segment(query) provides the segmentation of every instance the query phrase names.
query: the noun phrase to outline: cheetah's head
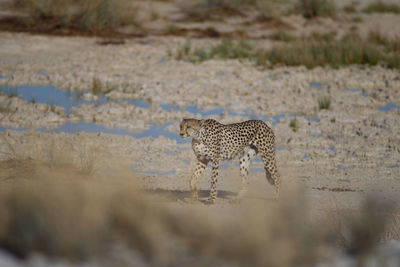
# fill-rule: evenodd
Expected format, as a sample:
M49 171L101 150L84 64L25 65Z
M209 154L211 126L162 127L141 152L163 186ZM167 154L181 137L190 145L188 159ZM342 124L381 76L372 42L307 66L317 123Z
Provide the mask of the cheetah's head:
M184 138L189 137L198 138L198 135L201 128L200 121L201 123L201 120L193 119L183 119L180 125L180 136Z

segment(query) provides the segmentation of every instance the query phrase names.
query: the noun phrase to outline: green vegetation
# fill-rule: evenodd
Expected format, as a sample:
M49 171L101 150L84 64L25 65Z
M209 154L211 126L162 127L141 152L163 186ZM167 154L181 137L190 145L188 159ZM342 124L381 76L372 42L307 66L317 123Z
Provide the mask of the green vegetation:
M291 42L296 40L296 37L291 34L288 32L284 30L278 30L276 31L267 37L270 39L277 41L287 42Z
M297 119L296 118L292 118L289 123L289 127L294 131L292 132L298 132L296 131L300 128L299 127L297 123Z
M75 97L74 101L77 103L82 100L85 93L83 92L85 91L80 90L76 90L75 93Z
M170 34L174 34L178 32L179 30L179 28L174 24L168 24L166 25L165 26L165 30L164 28L165 33Z
M73 28L82 31L96 32L101 30L112 29L119 26L131 24L138 25L135 19L136 8L131 1L123 0L88 0L83 2L76 0L16 0L14 4L14 8L22 10L29 15L22 20L27 26L36 27L40 24L44 24L53 25Z
M368 40L370 42L383 47L387 53L400 53L400 37L396 37L391 39L386 38L380 31L373 31L369 33Z
M245 5L254 5L256 4L258 0L200 0L200 2L208 7L225 7L236 8L241 7Z
M329 96L323 95L325 96L322 96L318 97L317 103L318 101L318 106L319 110L324 110L322 109L330 110L331 106L331 97Z
M226 59L234 59L247 58L251 57L252 47L248 43L244 42L235 42L231 40L227 39L223 39L219 44L213 46L209 49L193 48L190 42L186 42L183 46L176 51L175 56L176 59L189 61L193 63L197 63L205 61L211 59L215 58ZM169 55L172 55L172 52L169 52Z
M377 1L373 3L370 3L367 7L363 9L363 12L368 13L391 13L400 14L400 6L397 4L391 4L385 3L381 1Z
M331 66L335 68L342 66L355 64L368 65L375 65L389 60L388 56L377 46L368 42L363 41L362 39L356 36L347 36L342 39L337 41L315 40L304 40L285 46L275 47L265 53L264 57L261 57L259 64L284 65L292 66L303 65L309 68L313 68L319 66Z
M355 64L362 65L375 65L382 64L390 68L400 68L400 39L389 39L375 33L371 33L369 38L365 40L356 35L351 35L345 36L339 40L335 40L335 33L330 33L326 34L314 34L306 38L299 38L294 42L289 42L272 48L268 50L261 49L257 49L248 42L235 42L231 40L223 40L219 43L208 48L193 48L189 41L174 53L169 51L169 55L174 57L179 60L185 60L190 62L197 63L216 58L225 59L247 59L260 66L271 67L282 65L291 66L296 66L303 65L309 68L314 68L318 66L330 66L336 68Z
M363 21L362 17L356 16L354 17L353 18L352 16L351 21L355 23L359 23L363 22Z
M298 0L297 10L298 8L305 18L309 18L309 19L321 16L334 16L336 12L336 8L333 1L331 0Z
M95 77L94 77L92 81L92 86L91 90L93 94L97 95L102 93L104 87L102 82L99 78Z
M356 13L357 11L356 5L358 5L358 2L356 1L352 1L352 2L348 4L343 7L343 11L347 13Z
M197 20L209 20L218 19L224 16L238 15L242 15L241 8L248 6L254 6L259 0L198 0L191 3L189 7L185 9L185 11L190 19Z

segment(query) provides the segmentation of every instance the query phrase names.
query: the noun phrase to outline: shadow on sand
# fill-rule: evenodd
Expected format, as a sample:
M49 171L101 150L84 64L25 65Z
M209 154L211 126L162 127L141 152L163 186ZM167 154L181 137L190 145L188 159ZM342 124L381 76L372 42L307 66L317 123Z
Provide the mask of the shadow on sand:
M186 201L192 198L192 194L191 191L187 190L174 190L162 189L158 188L160 189L147 189L144 191L148 194L157 196L172 201ZM223 199L230 199L234 198L237 194L236 192L227 191L223 190L218 190L217 194L218 198ZM210 194L210 190L198 190L198 195L200 199L204 198L208 198L209 194Z

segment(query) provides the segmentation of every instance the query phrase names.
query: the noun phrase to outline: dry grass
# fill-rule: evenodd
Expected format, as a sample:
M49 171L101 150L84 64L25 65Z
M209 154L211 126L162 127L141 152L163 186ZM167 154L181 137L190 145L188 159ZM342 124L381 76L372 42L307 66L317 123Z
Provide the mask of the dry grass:
M334 16L336 13L336 8L333 0L298 0L298 2L297 9L300 10L304 17L310 19L321 16Z
M372 3L371 3L366 7L363 10L363 12L368 13L389 13L400 14L400 5L396 4L393 4L385 3L381 1L377 1Z
M32 28L39 27L43 30L63 27L73 28L80 31L97 32L101 30L114 29L117 27L125 25L139 25L135 18L136 12L136 8L133 1L121 0L114 1L108 0L90 0L82 2L77 0L16 0L13 6L15 9L28 13L27 17L21 18L23 23Z
M216 212L191 208L179 212L173 211L148 200L150 198L139 191L130 177L119 174L101 178L85 174L71 167L52 165L32 160L10 160L1 163L0 168L7 171L1 173L0 210L0 247L21 258L27 257L34 252L43 253L50 257L62 257L75 261L103 255L116 244L122 244L137 252L151 265L155 264L168 265L204 264L235 263L242 265L262 266L271 265L291 266L294 262L305 263L313 262L318 257L318 246L323 238L314 234L314 229L308 227L307 217L288 206L262 203L241 210L241 216L232 220L217 218Z
M174 53L169 52L169 55L181 60L185 60L196 63L215 58L224 59L248 59L257 65L269 67L282 66L296 66L303 65L309 68L314 68L320 66L329 66L336 68L352 65L376 65L381 64L389 68L400 68L399 43L399 39L389 39L378 33L371 33L369 37L365 40L356 35L348 35L336 41L334 32L322 35L318 34L314 34L308 37L293 39L283 37L286 43L276 45L268 50L255 48L251 43L241 41L237 42L225 39L219 43L208 48L193 48L188 42Z
M50 257L60 257L75 261L83 261L93 258L114 258L110 253L116 245L123 245L140 261L144 260L148 266L219 266L223 265L244 266L277 266L312 265L324 256L324 249L343 240L343 248L360 256L373 251L384 231L384 220L375 220L378 211L385 211L385 206L367 205L366 211L348 221L345 235L342 228L328 227L326 225L338 225L347 219L340 214L334 219L328 216L326 221L316 221L310 214L302 191L292 191L292 195L283 198L278 202L270 202L263 200L253 200L237 205L217 206L166 204L154 200L154 195L145 194L137 185L131 173L97 174L89 173L73 160L68 149L57 149L51 144L48 149L33 147L30 153L20 154L7 137L3 137L9 144L1 143L2 151L9 150L8 159L0 163L0 240L0 248L20 258L27 258L33 253L40 253ZM90 162L99 160L92 154L79 153ZM38 160L39 156L52 153L51 160ZM372 227L364 227L366 222L371 222ZM134 260L124 264L136 265Z

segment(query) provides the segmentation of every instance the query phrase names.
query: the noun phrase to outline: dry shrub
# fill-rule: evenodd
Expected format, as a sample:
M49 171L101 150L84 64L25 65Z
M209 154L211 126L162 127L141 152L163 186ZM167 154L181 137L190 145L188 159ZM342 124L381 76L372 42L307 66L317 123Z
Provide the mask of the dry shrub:
M297 7L302 13L305 18L314 18L320 16L334 16L336 12L336 8L334 4L334 1L328 0L299 0L298 3L298 7Z
M302 263L312 262L316 259L320 238L313 233L314 229L309 227L308 216L304 216L304 210L291 207L287 204L255 203L251 205L233 206L238 212L221 217L214 208L194 208L170 209L149 200L151 196L143 195L128 175L116 175L96 177L85 174L78 170L31 160L25 160L16 165L10 161L2 162L0 168L5 169L18 167L19 171L14 171L12 176L1 175L0 209L0 247L23 259L35 252L43 253L51 257L65 257L72 260L82 260L106 254L115 244L121 243L137 251L150 264L168 264L179 265L197 263L201 265L207 263L214 265L222 262L256 266L275 265L289 266L295 262Z
M136 7L134 1L122 0L113 1L111 0L89 0L85 1L71 0L16 0L14 3L14 8L25 12L29 15L25 18L21 18L25 24L33 28L37 28L43 30L48 30L59 27L69 27L77 30L95 32L102 30L111 30L117 27L129 24L137 25L139 24L136 20Z

